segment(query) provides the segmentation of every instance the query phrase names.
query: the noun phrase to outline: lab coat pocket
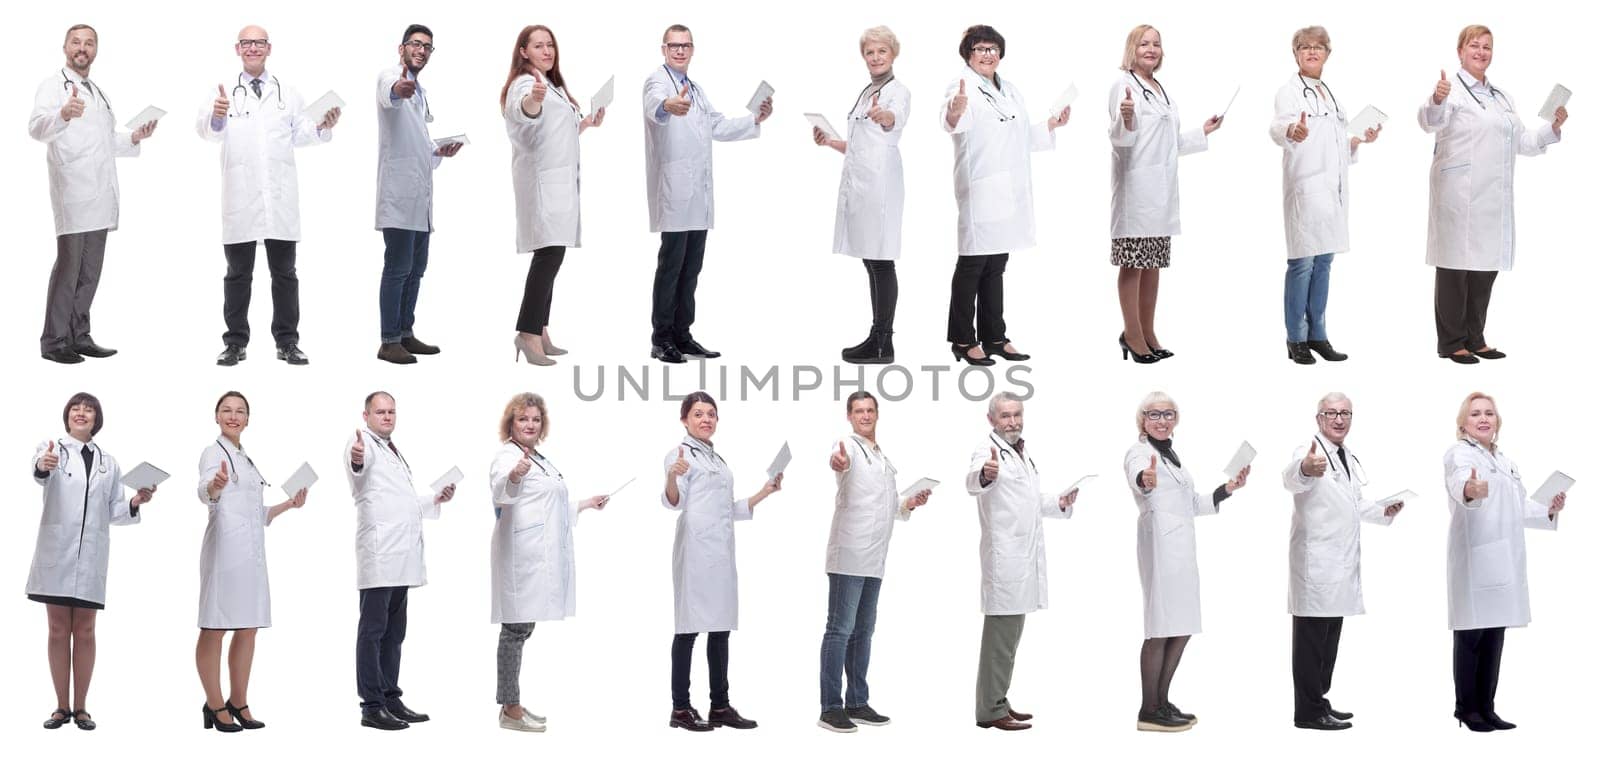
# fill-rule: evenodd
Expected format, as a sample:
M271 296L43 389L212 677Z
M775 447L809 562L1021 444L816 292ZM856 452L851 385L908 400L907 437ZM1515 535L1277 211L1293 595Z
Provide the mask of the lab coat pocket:
M566 214L572 211L575 199L575 188L573 178L574 168L570 166L559 166L539 171L537 176L539 205L547 217Z
M681 160L671 162L665 165L660 173L659 195L662 211L667 214L687 213L694 197L700 190L697 182L699 173L693 160Z
M863 144L850 146L851 154L846 161L844 171L844 195L845 207L850 214L871 211L881 205L883 167L886 153L880 146L866 143L863 137Z
M1470 585L1472 589L1489 589L1503 587L1511 582L1512 572L1511 547L1508 539L1500 539L1471 547L1469 562Z
M991 175L972 179L970 184L969 199L973 223L991 223L1007 220L1016 213L1016 204L1012 184L1012 174L1008 171L1001 171Z
M1127 173L1127 187L1128 205L1132 211L1144 217L1155 217L1148 215L1159 211L1164 212L1168 199L1167 185L1168 179L1168 167L1164 162L1131 167Z
M109 179L93 155L88 150L71 155L63 155L63 161L60 167L62 197L63 203L78 204L92 202L98 198L103 188L109 183Z
M1157 512L1156 526L1161 537L1169 537L1177 535L1184 530L1192 528L1192 519L1171 514Z
M1345 575L1345 567L1342 557L1326 554L1329 545L1309 545L1308 553L1305 560L1305 579L1308 584L1314 585L1336 583L1342 581Z
M79 526L71 524L41 524L36 547L33 566L40 569L51 568L64 563L70 563L70 556L77 553Z

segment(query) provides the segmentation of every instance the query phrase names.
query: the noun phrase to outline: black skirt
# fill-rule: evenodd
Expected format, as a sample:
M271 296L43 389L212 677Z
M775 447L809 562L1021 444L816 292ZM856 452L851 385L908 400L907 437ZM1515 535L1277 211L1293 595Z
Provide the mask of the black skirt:
M104 610L103 604L74 597L64 597L33 594L29 594L27 599L49 605L61 606L80 609Z

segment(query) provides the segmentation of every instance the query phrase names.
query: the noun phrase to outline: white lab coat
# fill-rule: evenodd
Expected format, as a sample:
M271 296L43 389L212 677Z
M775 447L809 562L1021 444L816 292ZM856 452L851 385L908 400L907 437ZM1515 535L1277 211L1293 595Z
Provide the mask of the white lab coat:
M690 86L691 108L687 115L680 117L658 112L666 99L678 95L683 87L664 64L651 73L643 87L643 114L645 123L646 175L651 233L712 229L714 224L712 141L737 141L760 137L760 128L752 114L730 119L716 110L697 83Z
M269 510L264 504L263 494L267 483L248 455L225 437L219 436L216 442L204 448L200 457L197 496L208 509L208 519L201 550L198 626L203 629L265 628L271 626L271 601L263 531L269 520ZM223 462L228 466L229 480L214 503L208 498L207 489Z
M1111 86L1108 107L1111 122L1108 131L1112 149L1111 238L1124 238L1175 236L1181 233L1179 202L1178 157L1207 150L1208 140L1203 128L1181 131L1178 104L1165 99L1161 88L1146 85L1152 94L1146 97L1135 74L1124 71ZM1133 131L1125 130L1120 113L1120 104L1131 87L1135 110Z
M675 633L693 633L737 630L738 596L734 523L753 518L748 499L734 499L731 468L708 444L687 436L664 459L664 470L671 468L682 449L691 469L678 479L679 504L673 507L662 494L662 505L678 512L673 549L673 575L675 618Z
M981 533L979 545L981 572L981 607L983 615L1017 615L1045 609L1048 603L1046 558L1042 517L1072 518L1073 507L1061 508L1058 495L1041 491L1038 469L1030 455L1018 452L1003 439L993 432L973 451L966 480L967 492L976 497ZM999 450L1000 466L998 477L987 486L981 484L981 470L995 449Z
M1441 105L1434 106L1431 93L1419 109L1418 120L1424 131L1435 135L1430 181L1427 265L1451 269L1478 271L1508 271L1513 267L1515 243L1513 187L1516 156L1542 155L1549 145L1561 140L1548 122L1533 131L1526 130L1509 95L1495 88L1493 92L1462 69L1450 81L1452 89ZM1476 84L1471 91L1463 83Z
M390 443L367 429L360 429L364 446L364 459L360 472L351 469L350 454L355 438L348 438L343 446L342 466L346 473L356 508L357 526L355 543L357 566L357 589L388 587L418 587L426 584L422 519L438 519L441 511L433 493L417 494L408 463L390 447Z
M902 161L898 146L909 116L910 93L905 85L892 78L881 88L863 90L848 116L847 141L837 204L834 243L834 253L870 260L896 260L900 254L905 193ZM894 126L888 130L868 119L874 91L878 96L878 106L894 115Z
M1318 454L1328 457L1327 469L1321 477L1304 476L1299 469L1311 446L1299 446L1282 474L1284 488L1293 494L1294 510L1290 530L1288 612L1298 617L1340 617L1363 614L1360 555L1360 526L1363 521L1388 526L1393 519L1384 515L1385 508L1363 496L1359 476L1361 464L1347 444L1344 450L1352 472L1359 474L1351 476L1339 463L1336 446L1318 433Z
M953 137L955 151L954 172L955 195L958 206L958 255L981 255L1005 253L1035 247L1035 239L1030 152L1055 149L1054 133L1045 122L1030 124L1022 93L999 75L1000 87L966 66L959 77L949 85L937 114L942 128ZM953 128L947 121L949 106L963 80L966 85L967 107Z
M332 130L321 131L301 111L305 107L300 95L268 72L263 72L262 96L257 98L249 85L250 77L240 72L235 80L224 80L222 86L230 91L231 108L220 132L211 130L212 103L217 95L210 89L196 120L197 131L204 140L221 143L221 172L222 244L268 240L299 241L301 236L294 148L328 142L332 137Z
M512 174L517 220L517 253L530 253L547 246L579 247L581 243L579 140L582 115L566 91L546 81L548 89L538 118L528 118L520 105L536 83L531 75L524 74L513 81L507 95L504 111L505 127L512 146Z
M1346 113L1332 96L1319 99L1315 93L1318 80L1304 79L1313 88L1309 93L1298 74L1281 87L1275 98L1275 116L1269 127L1269 136L1283 150L1282 175L1284 218L1288 259L1295 259L1348 251L1349 166L1356 161L1357 150L1351 144ZM1286 130L1299 122L1302 113L1306 116L1307 138L1297 143L1288 138Z
M48 450L50 442L40 443L30 464L30 477L43 488L43 503L35 551L25 590L28 595L70 598L104 606L109 555L109 526L140 523L139 515L131 510L121 482L121 472L116 460L91 441L89 445L94 454L94 464L85 476L82 454L84 444L69 436L54 441L60 464L44 478L33 475L39 460Z
M1468 440L1462 440L1448 449L1444 457L1444 479L1451 512L1447 565L1449 622L1452 630L1524 626L1531 622L1524 529L1556 530L1559 518L1549 518L1548 507L1530 500L1516 465L1498 449L1492 453ZM1478 478L1488 482L1488 496L1468 503L1463 497L1464 486L1475 468Z
M131 133L118 131L115 115L103 90L91 80L88 88L70 70L62 69L44 80L38 87L29 124L29 136L48 145L46 155L56 236L103 229L116 230L119 218L119 189L114 158L138 156L140 148L132 142ZM62 121L59 111L71 97L70 83L76 83L85 108L82 115L70 121Z
M1124 470L1139 516L1137 523L1137 553L1144 600L1144 636L1148 639L1191 635L1201 632L1201 608L1194 517L1218 513L1210 492L1200 493L1195 490L1193 478L1187 470L1170 464L1151 444L1142 439L1125 454ZM1139 488L1138 476L1147 469L1152 455L1157 457L1156 486L1147 493Z
M416 92L409 98L394 98L392 88L406 72L404 65L396 63L378 73L376 96L379 133L379 149L377 183L376 229L399 229L420 232L432 232L433 172L442 161L430 136L428 124L433 120L425 89L418 82Z
M491 545L491 623L526 623L559 620L576 614L575 563L572 533L578 514L562 475L552 462L535 451L533 464L519 483L510 482L510 473L524 457L524 449L508 441L496 453L488 476L496 520Z
M880 578L884 576L887 553L895 520L909 520L911 513L901 501L896 484L896 469L879 447L858 435L852 434L831 447L830 456L837 452L840 443L844 445L849 468L835 474L837 490L826 555L825 572L832 574Z

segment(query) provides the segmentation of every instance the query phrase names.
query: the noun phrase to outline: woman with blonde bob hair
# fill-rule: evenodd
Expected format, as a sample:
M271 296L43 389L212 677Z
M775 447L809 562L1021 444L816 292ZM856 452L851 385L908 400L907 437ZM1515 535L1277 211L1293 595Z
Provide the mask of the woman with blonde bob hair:
M517 731L544 732L546 719L525 709L520 702L520 672L524 642L531 636L536 622L558 620L575 615L575 566L572 531L579 514L586 509L603 509L609 497L595 496L573 505L561 472L535 448L548 436L549 422L546 403L539 394L520 393L507 402L499 427L500 448L491 462L490 483L495 523L491 544L491 622L502 624L497 651L497 697L500 727Z
M1139 439L1125 454L1124 469L1139 515L1137 526L1137 552L1144 603L1144 638L1140 658L1142 700L1136 727L1142 731L1183 731L1193 727L1198 718L1181 710L1169 700L1170 683L1191 635L1200 632L1200 601L1194 517L1219 513L1221 502L1245 484L1251 467L1245 466L1235 478L1217 487L1207 498L1197 493L1192 475L1183 468L1173 448L1172 437L1179 420L1177 404L1163 392L1152 392L1141 401L1136 416Z
M1476 733L1517 727L1498 716L1494 705L1506 627L1521 627L1531 622L1524 529L1555 530L1567 496L1563 490L1544 504L1529 497L1518 468L1502 451L1497 440L1503 424L1493 396L1475 391L1464 399L1456 416L1456 441L1444 455L1445 485L1451 512L1447 565L1449 619L1453 635L1453 669L1456 698L1454 717Z

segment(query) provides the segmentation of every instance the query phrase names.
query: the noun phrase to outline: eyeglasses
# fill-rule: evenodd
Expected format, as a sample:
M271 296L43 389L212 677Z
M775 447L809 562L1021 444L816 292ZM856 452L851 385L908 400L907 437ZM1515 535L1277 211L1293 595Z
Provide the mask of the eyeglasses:
M1318 413L1319 416L1330 421L1338 419L1348 420L1353 417L1353 411L1349 410L1323 410Z
M694 43L690 42L686 42L684 43L665 43L665 47L670 51L675 52L686 52L694 50Z
M261 39L240 39L236 42L241 49L267 49L270 45L269 39L263 38Z
M1320 44L1314 45L1299 45L1295 48L1297 52L1320 52L1325 54L1329 51L1328 47Z
M404 46L415 49L419 49L425 52L432 53L435 49L433 44L419 40L408 40L402 44L404 44Z
M1176 410L1149 410L1144 413L1145 420L1156 421L1162 420L1169 421L1174 421L1177 417Z
M1000 48L996 46L985 45L983 46L976 46L972 48L972 53L979 57L996 57L1000 55Z

